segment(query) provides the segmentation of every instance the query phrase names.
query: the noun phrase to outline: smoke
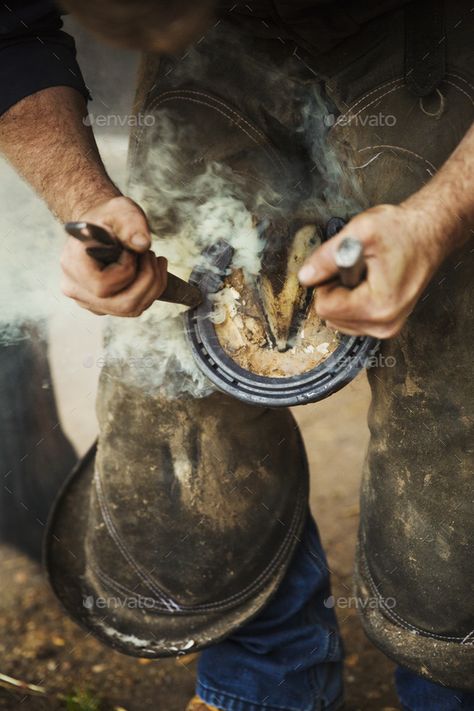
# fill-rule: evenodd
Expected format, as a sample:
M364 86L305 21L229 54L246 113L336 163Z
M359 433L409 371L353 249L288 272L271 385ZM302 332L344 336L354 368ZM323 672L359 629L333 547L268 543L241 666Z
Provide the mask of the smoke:
M20 179L6 162L0 160L0 201L2 207L0 217L0 345L4 345L27 337L24 327L26 322L34 322L44 328L46 319L58 306L61 298L58 285L59 281L59 257L61 240L58 235L61 231L46 207Z
M211 162L193 176L189 177L189 166L183 163L183 146L193 142L192 129L178 125L163 111L157 116L145 163L128 192L145 210L155 233L153 248L156 254L167 257L169 271L187 280L196 266L206 266L203 251L221 238L234 247L233 266L241 268L251 278L259 273L263 242L253 216L244 203L242 194L223 165ZM141 317L133 320L111 319L108 330L106 363L115 365L114 372L134 386L145 388L148 392L173 397L187 393L200 398L212 392L213 387L197 367L186 340L182 307L157 301ZM180 179L180 171L185 174L185 179Z
M316 175L310 200L310 209L326 221L331 217L336 216L348 219L364 209L365 201L359 184L350 168L353 160L348 146L338 133L334 113L336 109L324 94L323 86L315 82L307 92L301 113L301 122L298 132L303 136L314 164Z

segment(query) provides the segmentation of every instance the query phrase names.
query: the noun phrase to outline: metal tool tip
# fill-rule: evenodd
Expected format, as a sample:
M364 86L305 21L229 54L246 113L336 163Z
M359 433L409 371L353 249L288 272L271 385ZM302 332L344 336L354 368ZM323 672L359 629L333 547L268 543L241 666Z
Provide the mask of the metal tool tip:
M348 236L342 240L336 252L335 261L338 268L349 268L354 266L361 259L363 252L363 247L360 241L356 238Z

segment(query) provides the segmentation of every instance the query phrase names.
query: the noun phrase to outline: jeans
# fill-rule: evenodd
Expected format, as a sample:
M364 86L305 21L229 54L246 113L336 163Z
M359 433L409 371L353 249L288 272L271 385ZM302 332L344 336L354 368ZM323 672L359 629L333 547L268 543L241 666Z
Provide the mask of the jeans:
M277 593L261 613L226 640L204 651L200 656L196 692L204 701L224 711L332 711L343 707L342 659L343 649L333 608L323 604L330 595L329 573L314 519L309 517L302 539L287 573ZM396 674L397 690L404 711L448 711L461 709L474 710L474 694L444 687L424 679L405 669L399 668Z
M277 593L261 613L226 640L204 651L201 655L198 668L197 694L206 702L226 711L259 711L263 709L270 711L326 711L341 708L343 693L342 670L343 649L333 608L324 606L324 601L330 596L329 573L316 526L312 518L308 517L306 527L289 569Z
M474 711L474 692L469 692L453 689L434 683L417 675L404 668L400 667L396 670L395 677L397 692L404 711L457 711L461 710Z

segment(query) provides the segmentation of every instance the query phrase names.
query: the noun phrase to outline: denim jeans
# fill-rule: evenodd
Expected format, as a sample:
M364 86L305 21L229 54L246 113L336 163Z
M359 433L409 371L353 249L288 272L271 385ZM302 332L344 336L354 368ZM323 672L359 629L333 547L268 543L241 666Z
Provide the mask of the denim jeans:
M341 708L343 704L342 660L343 651L333 608L323 605L330 594L329 573L314 519L308 517L306 529L289 569L277 593L261 613L226 640L204 651L201 655L198 668L197 693L204 701L224 711L330 711ZM405 669L399 668L396 674L397 690L404 711L455 711L459 709L474 711L474 694L447 688L429 681Z
M306 528L288 571L277 593L261 613L226 640L204 651L201 655L198 668L197 694L206 702L226 711L327 711L341 708L343 693L342 670L343 649L333 608L324 606L324 601L330 596L329 573L316 526L312 518L308 517Z
M449 688L435 683L421 677L404 668L400 667L396 670L395 677L397 690L403 711L474 711L474 693Z

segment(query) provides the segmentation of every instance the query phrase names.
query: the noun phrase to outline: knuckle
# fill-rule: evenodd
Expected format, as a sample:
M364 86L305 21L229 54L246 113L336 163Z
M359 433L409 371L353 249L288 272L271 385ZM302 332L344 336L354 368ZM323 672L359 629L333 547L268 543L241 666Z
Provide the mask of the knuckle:
M122 196L114 199L117 200L117 206L123 213L127 213L136 217L145 219L145 215L141 207L130 198L125 196Z
M119 310L120 311L119 315L126 318L135 318L139 316L144 312L144 308L135 301L129 300L131 301L126 301L120 305Z
M390 324L394 322L398 315L399 310L395 302L389 301L377 311L377 320L383 324Z
M324 320L328 320L330 317L330 313L328 309L326 309L324 305L320 305L318 304L316 308L316 313L318 317Z
M72 288L69 284L61 284L61 291L65 297L70 298L74 298L75 294L73 289Z
M135 297L124 297L120 305L120 310L123 316L132 316L137 310L137 301Z
M365 236L369 236L373 233L375 224L375 216L370 214L369 212L365 212L353 219L353 223L357 230L357 232L361 237Z
M395 323L383 325L377 327L373 329L373 333L368 335L373 335L378 338L382 339L386 339L391 338L397 335L401 329L401 324Z
M65 247L63 251L60 256L59 262L61 270L65 272L70 271L74 268L77 260L73 252L73 246L69 247Z
M101 299L107 298L110 292L109 285L102 282L98 281L92 284L90 290L94 297Z

